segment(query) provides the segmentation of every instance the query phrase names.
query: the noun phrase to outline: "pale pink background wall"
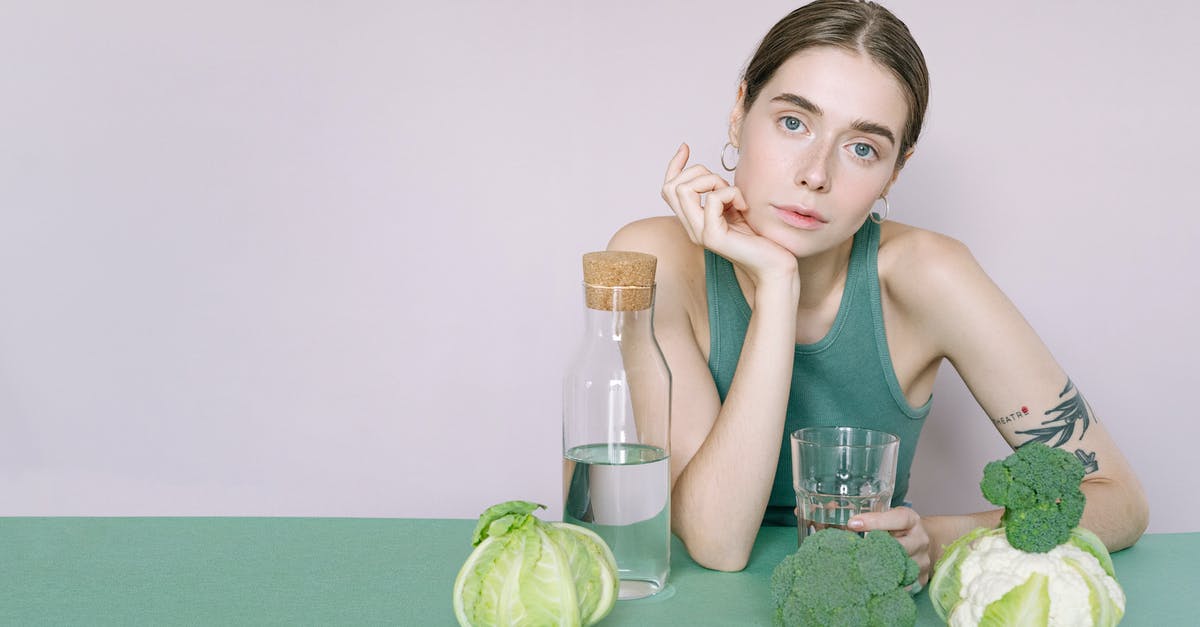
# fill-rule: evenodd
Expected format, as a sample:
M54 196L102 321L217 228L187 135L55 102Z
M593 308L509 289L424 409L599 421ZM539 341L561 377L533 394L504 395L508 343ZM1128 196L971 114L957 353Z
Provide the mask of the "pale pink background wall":
M509 498L539 499L560 515L559 377L580 326L578 257L630 220L667 211L657 196L665 163L680 141L689 141L704 161L715 167L739 70L766 29L795 5L783 2L478 2L440 3L144 2L59 2L0 3L0 412L0 515L258 515L472 517L489 504ZM963 239L1029 318L1126 450L1152 499L1152 531L1200 530L1194 487L1197 369L1198 160L1196 6L1190 2L888 2L908 22L926 52L934 81L927 131L891 198L894 217ZM944 367L915 469L911 497L923 512L977 509L980 465L1007 451L950 367Z

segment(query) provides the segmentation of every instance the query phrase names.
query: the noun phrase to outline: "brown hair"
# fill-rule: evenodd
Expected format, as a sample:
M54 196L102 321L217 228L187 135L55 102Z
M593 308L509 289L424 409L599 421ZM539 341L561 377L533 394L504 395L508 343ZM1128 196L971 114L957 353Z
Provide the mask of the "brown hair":
M745 85L744 110L748 112L763 88L782 64L794 55L806 49L819 46L831 46L866 55L876 63L890 71L902 86L908 107L908 118L900 139L900 148L895 168L902 167L907 153L916 143L922 127L929 96L929 75L923 54L906 25L887 9L873 2L856 0L817 0L791 12L772 27L763 39L743 73Z

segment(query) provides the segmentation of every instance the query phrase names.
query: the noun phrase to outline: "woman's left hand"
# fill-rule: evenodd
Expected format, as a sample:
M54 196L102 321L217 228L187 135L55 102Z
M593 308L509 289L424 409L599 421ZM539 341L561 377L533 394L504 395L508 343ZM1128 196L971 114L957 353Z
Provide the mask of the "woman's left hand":
M920 568L919 584L923 587L929 579L931 566L930 545L930 538L922 522L921 516L909 507L897 507L884 512L874 512L859 514L851 518L848 523L851 531L860 532L875 530L885 530L898 540Z

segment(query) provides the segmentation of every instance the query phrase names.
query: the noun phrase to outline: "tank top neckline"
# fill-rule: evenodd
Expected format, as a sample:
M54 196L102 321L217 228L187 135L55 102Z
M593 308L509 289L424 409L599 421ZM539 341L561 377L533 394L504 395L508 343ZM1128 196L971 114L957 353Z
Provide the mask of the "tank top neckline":
M842 331L853 307L853 303L865 262L866 251L869 235L866 231L875 226L873 222L868 221L855 233L838 310L832 325L823 338L811 343L795 343L795 354L813 354L828 349L835 341ZM738 281L731 262L718 254L705 250L717 260L717 265L730 287L729 291L733 296L734 308L743 321L749 321L752 311Z

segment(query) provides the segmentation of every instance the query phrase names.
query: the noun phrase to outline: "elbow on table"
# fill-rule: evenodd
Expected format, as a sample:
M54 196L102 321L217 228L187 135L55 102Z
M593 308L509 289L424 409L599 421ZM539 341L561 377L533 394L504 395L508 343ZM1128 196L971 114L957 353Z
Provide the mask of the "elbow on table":
M699 565L707 569L726 572L737 572L743 570L748 564L751 547L734 547L685 537L681 535L681 539L690 557Z
M1107 513L1102 520L1096 521L1099 525L1094 529L1104 541L1109 551L1119 551L1134 545L1147 529L1150 517L1148 500L1138 484L1108 484L1118 486L1114 496L1110 496L1106 501Z
M1130 507L1129 522L1129 534L1127 542L1120 548L1126 548L1133 545L1145 532L1148 527L1150 513L1148 501L1145 496L1141 491L1137 492Z

